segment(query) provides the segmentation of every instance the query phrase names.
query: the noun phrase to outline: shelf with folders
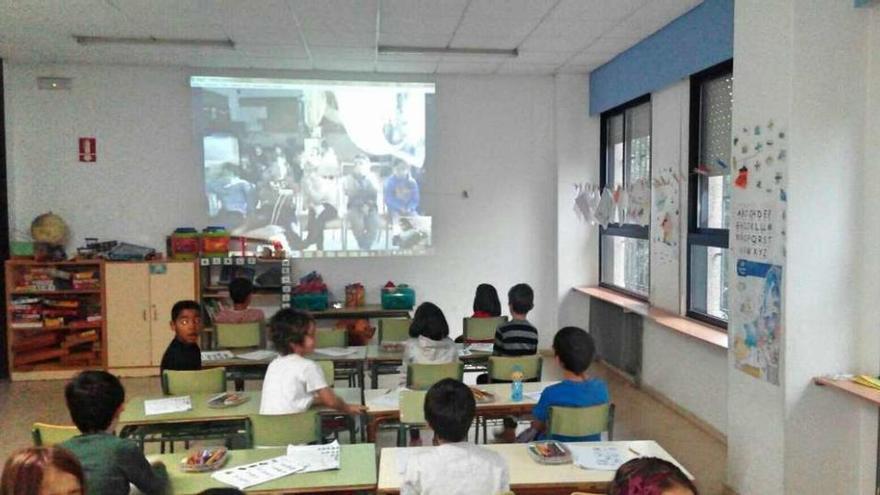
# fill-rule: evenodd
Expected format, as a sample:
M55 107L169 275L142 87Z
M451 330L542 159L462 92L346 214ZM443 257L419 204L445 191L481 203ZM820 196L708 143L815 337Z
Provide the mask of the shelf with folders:
M289 290L292 274L292 263L290 259L265 258L245 256L229 256L227 257L206 257L198 259L200 282L200 297L204 314L203 318L205 326L212 326L215 314L223 307L232 307L228 287L230 282L236 278L246 278L254 284L254 292L264 303L271 298L272 307L283 307L281 294Z
M29 260L11 260L6 262L7 350L13 374L40 371L73 370L106 367L106 334L105 325L104 266L102 261L80 261L41 263Z

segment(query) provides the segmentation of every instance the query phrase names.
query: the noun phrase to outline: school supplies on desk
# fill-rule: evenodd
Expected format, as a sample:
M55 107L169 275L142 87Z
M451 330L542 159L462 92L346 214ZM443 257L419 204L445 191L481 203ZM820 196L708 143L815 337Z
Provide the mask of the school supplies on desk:
M216 361L235 358L232 352L228 350L220 350L218 351L201 351L201 359L204 363L204 361Z
M221 409L223 408L234 407L247 402L250 398L249 396L234 392L223 392L209 399L207 407Z
M188 411L192 409L191 397L187 395L167 398L144 401L145 416L156 415Z
M523 397L530 400L537 402L539 402L542 394L542 389L541 391L537 391L527 392L523 393Z
M323 348L315 349L315 354L321 354L333 357L341 357L350 355L354 354L358 352L358 350L353 348L333 347L327 347Z
M553 440L528 443L526 447L529 455L532 459L541 464L566 464L572 462L572 451L563 443Z
M273 359L278 356L277 352L270 350L256 350L250 352L239 354L235 356L242 359L259 361L264 360L268 360Z
M285 455L277 457L215 472L211 477L218 481L235 487L241 490L303 471L307 466Z
M287 456L293 459L298 463L304 464L305 468L301 471L302 473L315 472L340 469L340 447L337 440L329 444L321 445L301 446L289 445L287 448Z
M181 462L180 469L184 472L203 472L212 471L221 468L229 457L227 447L219 446L214 447L198 448L192 450Z
M634 450L612 445L606 446L568 445L571 450L574 464L584 469L593 470L615 471L623 464L634 458L640 456Z

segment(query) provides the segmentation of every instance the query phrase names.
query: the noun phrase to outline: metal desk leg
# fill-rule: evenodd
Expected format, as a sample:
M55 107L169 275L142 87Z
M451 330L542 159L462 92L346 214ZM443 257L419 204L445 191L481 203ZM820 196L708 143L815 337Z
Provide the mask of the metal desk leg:
M371 389L377 389L378 387L379 371L379 367L376 362L370 362L371 372Z

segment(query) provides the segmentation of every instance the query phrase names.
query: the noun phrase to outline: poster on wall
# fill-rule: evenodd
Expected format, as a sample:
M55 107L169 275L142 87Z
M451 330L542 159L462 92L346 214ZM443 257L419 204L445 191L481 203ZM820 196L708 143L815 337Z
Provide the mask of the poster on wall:
M653 218L651 233L651 249L659 263L667 264L677 262L679 257L680 213L679 203L680 187L683 177L672 169L672 166L664 169L660 169L652 181L653 204L650 211Z
M733 145L734 191L732 196L730 250L734 260L734 277L729 288L731 300L730 324L735 367L741 371L775 385L779 384L783 344L783 283L784 279L786 206L785 179L787 156L785 132L776 127L771 119L767 124L743 127L734 131Z

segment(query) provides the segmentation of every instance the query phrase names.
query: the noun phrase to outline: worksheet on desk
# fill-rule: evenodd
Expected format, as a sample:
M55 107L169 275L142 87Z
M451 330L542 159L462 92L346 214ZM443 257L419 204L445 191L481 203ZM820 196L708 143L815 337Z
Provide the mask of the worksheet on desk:
M573 463L582 468L592 470L616 471L621 465L636 457L626 448L619 446L592 446L565 444L572 452Z
M340 469L340 447L337 440L329 444L302 446L288 445L287 450L287 456L293 459L299 464L303 464L306 466L301 472L305 473Z
M236 357L243 359L257 361L273 359L279 355L276 351L263 349L259 349L261 350L256 350L245 353L239 354Z
M150 400L144 400L145 415L149 416L153 415L157 415L188 411L192 409L191 396L179 396L160 399Z
M218 351L201 351L201 359L203 362L208 361L208 362L235 358L232 352L228 350L220 350Z
M358 349L353 348L337 347L327 347L323 348L319 348L314 351L317 354L321 354L334 357L339 357L346 356L357 353Z
M214 473L211 477L223 483L231 485L241 490L270 481L303 471L307 466L285 455L245 465L222 470Z

